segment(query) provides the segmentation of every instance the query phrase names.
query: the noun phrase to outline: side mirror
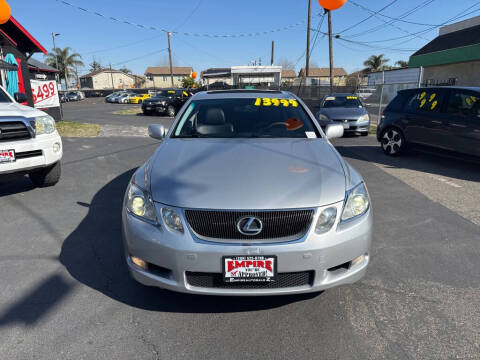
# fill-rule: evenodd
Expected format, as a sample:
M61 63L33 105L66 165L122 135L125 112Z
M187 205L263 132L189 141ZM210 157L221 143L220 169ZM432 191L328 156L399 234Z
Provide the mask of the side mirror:
M342 124L327 124L326 127L325 133L328 139L341 138L344 134L344 128Z
M166 136L167 132L164 126L160 124L150 124L148 128L148 132L150 137L159 140L161 140Z
M14 94L14 98L17 103L22 103L27 102L27 98L25 94L26 93L22 93L18 92Z

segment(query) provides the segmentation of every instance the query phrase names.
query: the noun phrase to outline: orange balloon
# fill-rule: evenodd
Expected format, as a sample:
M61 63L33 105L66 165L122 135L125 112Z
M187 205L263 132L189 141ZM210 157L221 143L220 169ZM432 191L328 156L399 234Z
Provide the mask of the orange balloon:
M348 1L346 0L318 0L321 7L322 6L324 9L329 10L336 10L343 6Z
M0 0L0 24L4 24L5 23L10 19L11 15L11 9L7 2L4 0Z
M196 72L192 72L191 78L192 77L194 79L196 79L197 75L197 73Z

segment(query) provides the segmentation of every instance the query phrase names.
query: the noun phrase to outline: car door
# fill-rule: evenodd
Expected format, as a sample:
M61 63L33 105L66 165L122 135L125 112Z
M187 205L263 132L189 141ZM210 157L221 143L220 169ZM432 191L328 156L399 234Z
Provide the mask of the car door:
M445 89L432 88L430 89L420 89L414 92L406 104L405 111L405 115L403 120L406 139L409 142L436 147L445 147L446 139L446 130L445 125L446 117L442 110L444 105L445 93Z
M450 142L450 149L459 152L480 156L480 93L471 90L457 89L451 89L449 95L447 105L447 112L448 116L447 123L447 130L449 134Z

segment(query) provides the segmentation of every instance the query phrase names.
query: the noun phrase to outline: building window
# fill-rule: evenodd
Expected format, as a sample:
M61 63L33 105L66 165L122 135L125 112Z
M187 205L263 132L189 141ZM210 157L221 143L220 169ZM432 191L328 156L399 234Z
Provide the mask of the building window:
M178 81L182 81L182 77L180 76L178 76L177 79Z
M163 76L163 80L164 82L167 81L167 77L165 76Z

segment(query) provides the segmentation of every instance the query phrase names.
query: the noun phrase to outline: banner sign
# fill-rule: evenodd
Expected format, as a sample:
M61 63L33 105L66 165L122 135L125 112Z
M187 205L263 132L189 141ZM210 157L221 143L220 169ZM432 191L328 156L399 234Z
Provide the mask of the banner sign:
M37 80L31 80L31 85L33 97L34 105L35 108L44 108L59 107L60 105L59 98L56 81L54 80L45 81Z

